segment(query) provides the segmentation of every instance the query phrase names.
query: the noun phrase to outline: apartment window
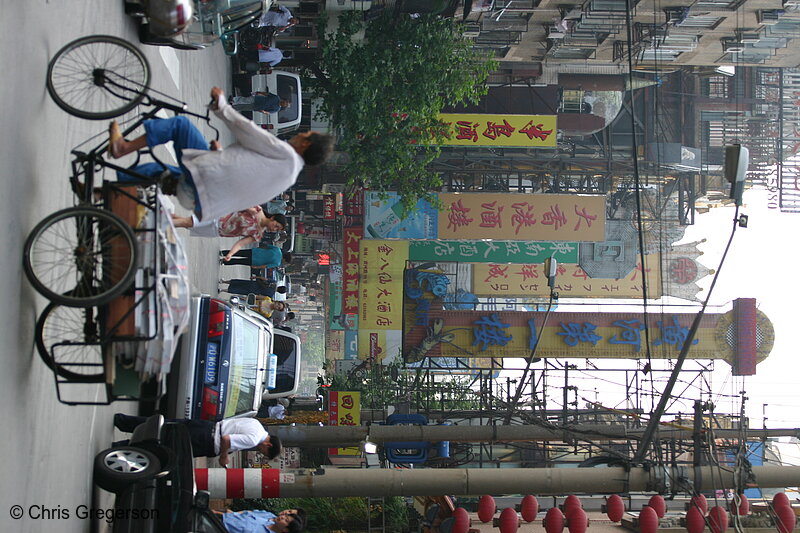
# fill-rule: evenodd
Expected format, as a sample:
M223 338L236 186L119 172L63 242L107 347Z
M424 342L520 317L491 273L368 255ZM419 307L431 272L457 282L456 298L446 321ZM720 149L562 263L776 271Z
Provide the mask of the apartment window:
M739 0L701 0L696 3L693 7L700 9L727 9L725 10L733 9L737 4Z
M713 98L720 98L727 99L729 96L729 79L725 76L715 76L704 80L704 84L703 91L706 96Z

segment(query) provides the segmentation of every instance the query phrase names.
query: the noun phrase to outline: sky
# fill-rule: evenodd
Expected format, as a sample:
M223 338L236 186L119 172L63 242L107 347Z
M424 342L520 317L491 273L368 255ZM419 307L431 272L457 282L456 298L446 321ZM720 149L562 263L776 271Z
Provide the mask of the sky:
M710 301L711 305L725 304L738 297L756 297L758 308L770 318L775 330L775 341L773 349L768 358L757 366L756 375L744 378L731 376L730 367L724 363L716 365L714 382L720 384L720 393L736 394L743 389L749 399L746 405L746 414L750 419L750 427L762 427L762 412L766 413L768 428L800 428L800 364L795 333L798 329L796 306L800 303L800 283L794 279L796 268L800 261L800 214L785 213L767 208L767 190L752 189L746 192L740 213L748 215L748 227L737 230ZM699 248L705 253L698 259L709 268L717 269L733 223L734 207L724 207L696 216L695 224L687 229L683 242L707 239ZM699 284L707 291L711 280L710 276Z
M745 193L745 204L739 212L748 216L748 227L737 229L725 262L720 266L720 260L732 230L735 211L733 206L716 208L695 217L695 225L688 226L681 244L707 239L698 247L703 253L698 260L709 268L721 271L709 303L708 313L727 312L735 298L756 298L758 308L772 321L775 332L774 347L768 358L757 366L755 376L733 376L729 365L723 360L716 360L707 384L717 414L740 413L740 391L746 391L745 415L749 418L750 429L764 428L764 413L767 428L800 428L800 362L793 332L799 330L794 308L800 301L800 284L793 279L794 266L800 264L800 248L797 244L800 233L800 214L789 214L767 208L767 191L751 189ZM586 407L587 402L596 401L604 406L625 411L637 404L625 390L626 376L619 372L596 372L574 371L569 374L570 384L577 387L578 408ZM667 412L691 414L694 398L708 400L709 396L700 394L705 388L690 370L700 368L699 364L687 359L672 397L682 397L669 405ZM646 375L640 372L637 385L642 392L641 406L647 413L654 408L669 376L668 371ZM557 376L548 380L548 408L561 406L562 384ZM600 311L641 310L641 306L611 309L604 305L575 307L564 301L559 304L559 311ZM524 361L514 359L500 377L518 378ZM697 312L699 304L673 298L665 303L685 306L679 312ZM591 361L598 368L620 368L619 361L607 359ZM705 299L714 274L697 282L704 290L698 295L701 300ZM662 308L659 304L649 304L649 314L669 312L669 307ZM669 369L669 362L653 360L654 368ZM543 363L536 363L532 367L536 373Z

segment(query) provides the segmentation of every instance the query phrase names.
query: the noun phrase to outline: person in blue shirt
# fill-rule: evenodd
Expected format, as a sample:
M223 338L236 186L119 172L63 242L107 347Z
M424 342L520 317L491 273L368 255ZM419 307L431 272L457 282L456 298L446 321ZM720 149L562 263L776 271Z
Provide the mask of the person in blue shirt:
M267 114L277 112L288 107L290 103L289 101L269 92L261 91L256 91L247 96L234 96L230 98L230 105L239 112L243 111L260 112Z
M223 264L232 265L242 265L249 266L256 269L261 268L272 268L280 266L282 262L287 264L292 261L292 254L289 252L285 252L278 247L273 245L267 245L262 248L241 249L237 242L230 250L225 250L221 251Z
M221 514L221 518L225 527L229 533L259 533L263 532L284 533L299 533L305 528L305 521L299 517L298 513L291 513L292 510L283 511L277 515L268 511L260 510L233 512L229 512Z

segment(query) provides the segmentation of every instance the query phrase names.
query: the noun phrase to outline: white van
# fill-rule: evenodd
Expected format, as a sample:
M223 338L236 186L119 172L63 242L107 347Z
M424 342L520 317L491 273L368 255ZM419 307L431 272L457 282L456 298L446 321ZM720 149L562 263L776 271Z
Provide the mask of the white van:
M268 92L276 95L281 99L289 100L290 106L275 113L266 114L258 112L253 112L253 121L265 129L276 135L293 132L299 128L302 116L302 92L300 76L295 73L273 69L270 73L253 75L251 79L252 92Z

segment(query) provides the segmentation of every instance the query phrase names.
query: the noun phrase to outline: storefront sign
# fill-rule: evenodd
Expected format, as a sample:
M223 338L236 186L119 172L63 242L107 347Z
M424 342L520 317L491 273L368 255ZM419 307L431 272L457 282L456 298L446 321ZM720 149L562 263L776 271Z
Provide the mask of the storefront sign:
M548 241L605 241L605 195L546 194L538 195L524 195L509 193L440 193L439 198L444 208L439 212L438 229L439 239L486 239Z
M363 238L360 242L360 277L359 284L361 296L359 317L360 327L368 329L397 329L402 327L402 310L403 274L408 254L408 241L368 240Z
M516 264L533 263L540 263L551 257L555 257L559 263L578 263L578 243L572 242L497 241L481 240L414 240L409 243L409 259L413 261L434 261L488 263L512 263Z
M557 144L556 115L469 114L440 114L439 118L449 126L449 138L442 144L452 146L498 146L534 148L539 147L554 148Z
M328 398L328 407L329 418L328 425L333 426L360 426L360 392L356 391L330 391ZM361 453L359 447L351 447L349 448L330 448L327 452L331 455L358 455Z

